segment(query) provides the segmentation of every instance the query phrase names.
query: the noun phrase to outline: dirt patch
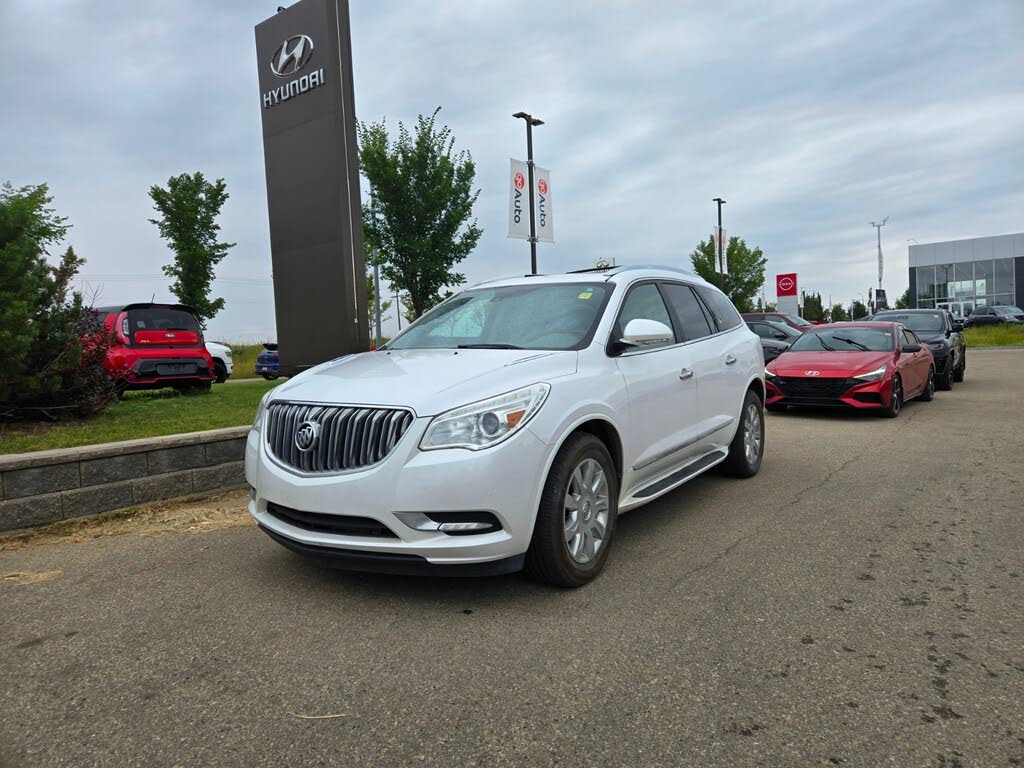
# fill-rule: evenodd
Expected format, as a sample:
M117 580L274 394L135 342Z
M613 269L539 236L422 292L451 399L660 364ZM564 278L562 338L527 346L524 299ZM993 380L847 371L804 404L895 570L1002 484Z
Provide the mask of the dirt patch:
M0 575L0 586L32 584L49 580L58 577L62 575L62 570L58 570L39 572L13 572Z
M253 521L247 510L248 491L244 489L190 501L168 501L93 517L69 520L21 533L0 537L0 551L11 551L29 546L49 544L74 544L101 538L130 534L152 536L170 533L192 533L253 525Z

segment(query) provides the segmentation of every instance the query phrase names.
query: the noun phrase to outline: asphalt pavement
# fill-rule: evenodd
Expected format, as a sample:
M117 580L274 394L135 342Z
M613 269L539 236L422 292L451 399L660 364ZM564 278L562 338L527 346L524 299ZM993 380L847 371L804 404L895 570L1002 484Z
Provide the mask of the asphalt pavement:
M0 553L0 574L61 572L36 584L0 579L0 765L5 766L872 766L1024 766L1024 350L971 350L966 382L926 403L910 403L897 421L858 414L797 412L768 416L766 458L759 476L743 481L708 475L621 519L608 566L597 582L577 591L553 590L516 576L479 580L438 580L346 574L324 570L287 552L251 526L199 533L129 534L76 544L36 545Z

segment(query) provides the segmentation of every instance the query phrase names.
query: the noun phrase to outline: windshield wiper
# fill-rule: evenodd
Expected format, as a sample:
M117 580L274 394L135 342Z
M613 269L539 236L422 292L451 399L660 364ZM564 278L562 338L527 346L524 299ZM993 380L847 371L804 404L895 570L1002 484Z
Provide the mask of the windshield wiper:
M864 351L870 351L867 346L856 341L848 338L842 337L838 337L832 336L837 341L844 342L857 347Z
M523 349L522 347L510 344L494 343L479 343L475 344L461 344L457 345L457 349L491 349L518 350Z

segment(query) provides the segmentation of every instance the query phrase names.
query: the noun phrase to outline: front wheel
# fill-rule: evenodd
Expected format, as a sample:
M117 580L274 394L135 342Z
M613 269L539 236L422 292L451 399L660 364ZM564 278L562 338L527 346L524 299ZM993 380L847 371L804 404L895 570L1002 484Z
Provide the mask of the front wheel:
M753 392L748 390L743 403L739 427L730 446L728 455L722 466L724 473L730 476L740 478L750 478L758 472L763 458L765 429L763 411L760 398Z
M952 390L953 387L954 375L953 356L951 352L947 359L943 372L938 378L937 385L939 390L946 391Z
M596 577L603 567L609 551L617 520L618 482L614 464L606 447L597 437L586 433L579 433L570 437L558 452L546 480L529 549L526 554L525 569L528 576L551 585L565 587L579 587Z
M280 374L268 373L261 374L265 380L269 381L276 380Z
M894 374L889 406L883 410L883 415L888 418L894 418L898 417L901 411L903 403L903 392L902 383L899 375Z

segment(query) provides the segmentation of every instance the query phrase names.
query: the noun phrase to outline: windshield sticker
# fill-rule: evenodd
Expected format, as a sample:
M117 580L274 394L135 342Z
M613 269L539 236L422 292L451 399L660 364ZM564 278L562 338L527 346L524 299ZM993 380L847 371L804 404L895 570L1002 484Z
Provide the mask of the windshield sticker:
M593 294L592 291L584 291L579 294L577 298L581 300L586 300L591 298Z

